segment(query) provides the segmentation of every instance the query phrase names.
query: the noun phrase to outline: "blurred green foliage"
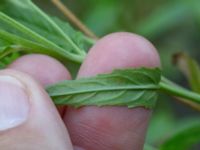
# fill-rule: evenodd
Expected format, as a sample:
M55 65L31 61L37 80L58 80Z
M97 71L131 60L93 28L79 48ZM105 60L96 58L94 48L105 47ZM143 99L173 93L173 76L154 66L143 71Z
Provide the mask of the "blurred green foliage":
M184 51L199 61L200 53L200 0L150 0L152 1L144 0L78 0L62 0L77 16L82 21L93 31L100 37L112 32L123 31L131 32L139 34L145 37L153 43L158 50L160 54L162 62L162 66L164 75L178 83L188 87L186 80L177 68L172 63L171 58L173 54L180 51ZM159 102L158 106L153 115L148 132L147 138L147 142L155 146L159 145L161 141L170 136L169 133L177 128L177 124L184 124L184 120L192 116L199 115L199 112L191 109L178 102L175 102L169 98L162 95ZM63 19L66 19L52 4L49 0L33 0L50 14L59 16Z

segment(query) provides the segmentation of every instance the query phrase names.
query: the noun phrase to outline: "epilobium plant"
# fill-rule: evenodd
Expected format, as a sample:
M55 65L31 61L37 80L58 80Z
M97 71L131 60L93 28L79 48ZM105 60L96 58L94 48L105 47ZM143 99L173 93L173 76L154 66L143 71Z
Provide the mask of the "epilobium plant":
M126 106L130 108L141 106L148 108L153 108L155 105L158 93L163 92L179 98L180 100L198 108L200 108L200 94L197 93L198 89L195 82L200 82L199 77L196 80L189 76L189 78L196 92L193 92L181 87L162 76L162 72L160 68L139 68L135 69L130 69L114 70L112 73L99 75L95 77L76 79L77 80L64 81L47 87L46 89L56 105L69 105L73 107L78 107L91 105L102 106ZM58 59L64 63L67 60L74 63L82 63L85 57L89 47L93 45L95 41L87 37L80 32L76 31L67 23L62 21L55 17L50 17L29 0L0 0L0 52L1 66L3 67L8 63L18 56L25 53L40 53L52 56ZM200 129L196 126L195 126L176 135L161 146L161 150L172 150L175 142L176 150L182 150L199 140L200 136L195 137L192 141L187 142L184 138L180 140L180 137L186 136L191 136L191 133L200 132ZM200 75L198 65L191 58L184 56L183 60L191 70L188 72Z

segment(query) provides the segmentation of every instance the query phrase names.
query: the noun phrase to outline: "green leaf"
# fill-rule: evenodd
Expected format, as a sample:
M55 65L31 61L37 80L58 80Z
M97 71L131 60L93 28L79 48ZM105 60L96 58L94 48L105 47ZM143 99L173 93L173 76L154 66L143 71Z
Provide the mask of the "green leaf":
M47 91L52 98L55 104L62 105L69 105L77 107L88 105L105 106L127 106L130 108L139 106L143 106L147 108L151 108L154 107L157 98L157 94L158 84L160 81L161 72L159 68L152 69L142 68L137 69L132 69L118 70L111 72L113 73L107 74L97 75L96 77L84 78L81 79L64 81L51 86L47 87Z
M13 52L20 51L30 52L35 53L41 53L45 54L50 55L53 57L59 58L63 56L63 57L65 56L70 58L74 60L75 61L79 61L81 60L80 56L71 54L72 53L66 53L63 51L58 50L54 49L51 49L42 45L39 43L34 42L20 37L2 30L0 30L0 35L1 39L6 40L4 41L8 41L13 44L10 45L16 45L10 49L5 49L1 56L0 57L1 58Z
M194 144L198 144L200 141L200 122L199 120L195 122L184 128L182 128L175 133L167 140L161 145L160 150L187 150L191 149L191 148Z
M61 20L56 17L52 17L53 21L62 29L65 34L70 36L70 37L79 47L87 52L91 46L95 43L95 40L92 39L88 37L84 36L82 32L79 32L73 29L70 25L70 24Z
M38 46L42 47L46 49L46 51L42 50L39 50L40 53L47 53L51 51L51 53L56 53L58 56L66 58L73 61L80 62L84 59L85 55L86 48L89 49L87 45L91 45L91 42L89 42L88 38L79 32L76 31L66 23L58 19L53 19L47 15L29 0L2 0L0 3L0 30L4 31L3 35L0 35L2 39L5 34L10 35L14 35L19 39L28 41ZM6 40L16 45L20 44L23 48L24 46L22 43L17 42L12 38L7 38ZM31 52L35 47L33 49L31 44L26 46Z
M196 93L200 93L200 68L198 63L188 55L185 53L180 53L176 54L174 58L174 62L176 63L179 68L184 74L187 78L193 91L198 92Z

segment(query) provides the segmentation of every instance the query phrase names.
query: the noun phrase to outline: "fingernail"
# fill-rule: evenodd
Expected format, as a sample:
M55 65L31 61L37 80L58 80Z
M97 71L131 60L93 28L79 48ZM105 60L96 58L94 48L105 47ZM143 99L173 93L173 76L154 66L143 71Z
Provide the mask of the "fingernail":
M3 131L8 129L13 128L22 124L27 120L30 106L29 105L29 97L27 93L26 92L25 86L17 79L13 77L4 75L1 75L0 78L0 131Z

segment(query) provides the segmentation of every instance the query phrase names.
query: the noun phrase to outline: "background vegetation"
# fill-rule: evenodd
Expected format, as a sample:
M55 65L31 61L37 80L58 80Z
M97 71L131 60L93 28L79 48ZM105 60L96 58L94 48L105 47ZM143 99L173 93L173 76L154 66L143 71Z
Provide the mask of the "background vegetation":
M152 0L150 1L144 0L74 0L62 0L77 16L82 21L93 31L100 37L112 32L121 31L133 32L142 35L151 41L157 48L161 56L163 71L164 75L182 85L188 87L187 79L182 75L177 67L171 62L172 55L177 52L184 51L199 61L200 53L200 8L199 10L200 0ZM151 120L146 141L155 146L159 145L165 139L177 130L195 122L195 121L199 120L200 113L176 101L171 98L161 95L159 102ZM33 0L42 8L51 14L59 16L63 19L66 19L53 5L49 0Z

